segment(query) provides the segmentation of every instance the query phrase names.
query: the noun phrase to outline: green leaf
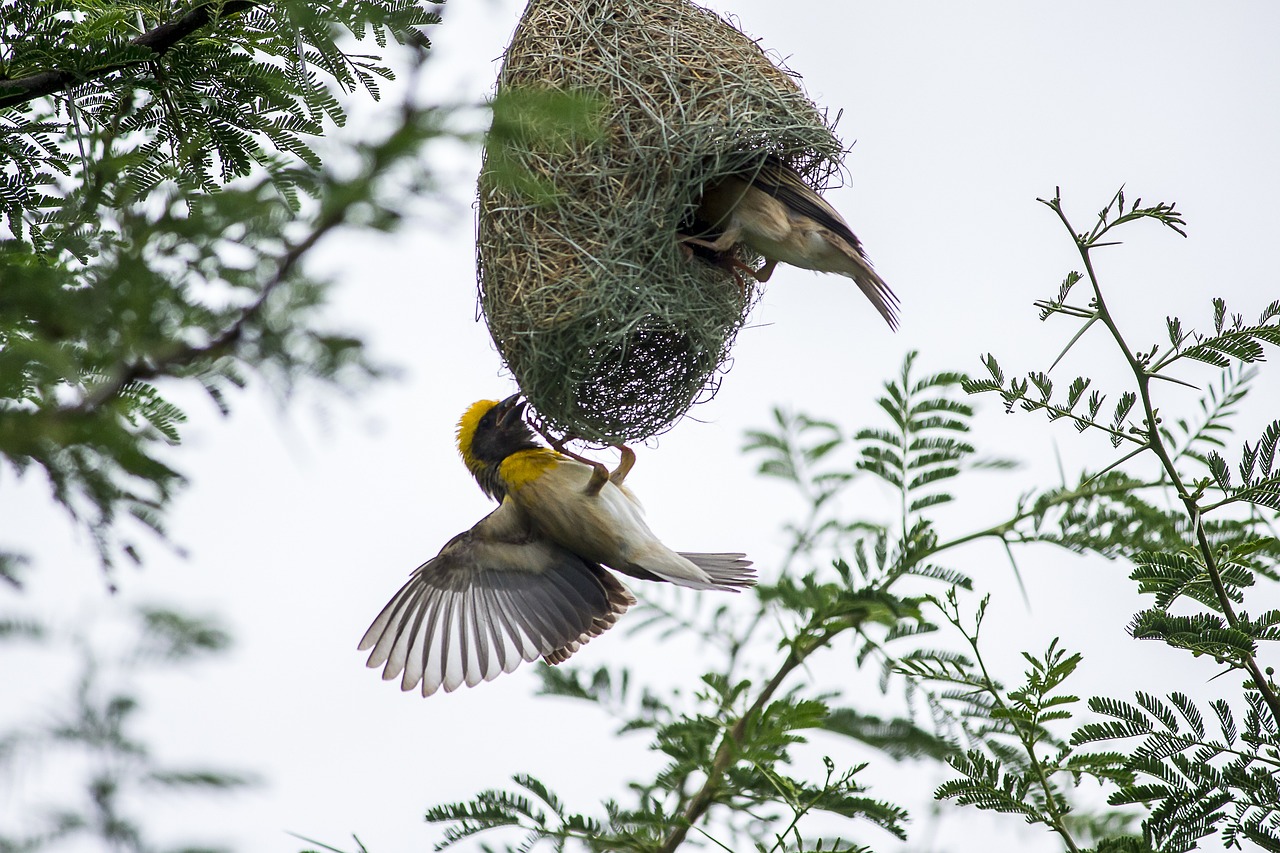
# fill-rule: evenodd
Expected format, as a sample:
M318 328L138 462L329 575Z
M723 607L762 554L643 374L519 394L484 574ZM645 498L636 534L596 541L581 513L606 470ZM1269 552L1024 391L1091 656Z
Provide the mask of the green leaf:
M827 731L842 735L876 748L897 760L922 757L945 759L956 751L954 745L932 732L921 728L909 720L900 718L884 719L874 715L864 713L854 708L832 708L819 724Z
M1172 646L1189 650L1196 654L1205 654L1219 659L1236 660L1243 655L1252 656L1256 650L1256 643L1247 633L1228 626L1221 617L1209 614L1201 614L1193 616L1174 616L1160 610L1144 610L1135 615L1129 626L1129 633L1136 639L1159 639Z

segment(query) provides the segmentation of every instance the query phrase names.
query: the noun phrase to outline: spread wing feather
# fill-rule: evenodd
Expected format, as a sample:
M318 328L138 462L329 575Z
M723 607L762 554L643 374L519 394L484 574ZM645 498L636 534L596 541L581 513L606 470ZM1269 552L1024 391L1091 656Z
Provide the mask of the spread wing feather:
M424 696L486 681L540 656L551 663L561 663L592 638L607 630L636 601L621 583L605 569L549 542L532 536L519 510L506 502L469 531L454 538L436 557L419 567L375 619L359 643L360 650L371 650L367 666L383 668L383 679L400 678L403 691L420 686Z

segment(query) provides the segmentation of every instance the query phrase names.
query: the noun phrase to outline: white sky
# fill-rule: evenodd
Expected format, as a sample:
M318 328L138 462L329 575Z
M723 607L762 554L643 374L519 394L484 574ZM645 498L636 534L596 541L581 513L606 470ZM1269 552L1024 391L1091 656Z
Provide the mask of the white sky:
M1153 224L1126 229L1127 246L1108 250L1098 265L1112 306L1137 345L1163 341L1166 312L1204 328L1213 295L1250 317L1279 295L1273 259L1280 193L1280 7L1270 3L921 3L740 0L730 8L746 32L785 57L817 102L845 112L839 131L856 146L846 163L853 183L830 194L902 301L903 329L893 335L848 280L780 268L742 335L718 398L645 448L630 480L667 544L685 550L746 550L768 578L799 504L739 453L744 430L765 425L775 403L834 419L850 430L877 421L872 397L908 351L919 348L921 369L980 371L979 354L994 350L1008 372L1046 368L1074 329L1038 323L1031 301L1050 295L1078 259L1054 215L1033 200L1061 185L1068 210L1082 229L1122 182L1133 197L1177 202L1189 222L1186 241ZM613 737L614 723L589 705L530 697L537 680L530 665L491 684L425 700L382 683L354 649L363 629L411 570L489 509L452 449L453 425L468 402L514 391L482 324L475 323L472 200L477 153L446 144L429 153L449 175L448 204L394 238L347 234L322 247L313 262L338 278L334 320L367 336L372 354L404 372L351 403L304 393L285 411L258 391L237 399L230 420L179 391L192 418L176 461L193 479L171 516L171 534L190 559L153 547L144 571L121 571L117 596L106 595L88 542L74 540L37 479L0 479L4 542L35 557L27 594L0 589L0 607L102 625L143 601L221 615L238 641L232 655L149 685L146 734L163 758L259 771L268 784L248 794L205 802L163 799L144 821L174 840L219 840L246 851L297 851L290 830L348 849L353 831L376 853L429 847L440 832L420 819L427 806L468 797L525 770L541 777L573 807L597 813L597 802L662 764L643 736ZM1142 605L1122 566L1036 549L1021 559L1032 607L1025 607L997 544L957 552L952 562L993 592L988 651L1007 681L1021 677L1020 649L1038 652L1056 635L1087 656L1073 691L1080 695L1180 688L1200 697L1224 688L1212 664L1125 637L1124 624ZM869 826L843 826L847 836L882 850L1057 850L1050 837L1009 815L992 820L969 810L928 820L929 791L943 778L822 737L797 754L797 773L819 776L822 753L845 765L870 759L873 794L914 805L915 835L907 848ZM1110 444L1030 416L1005 417L990 397L975 440L981 448L1028 462L1023 471L977 479L942 522L954 534L1006 518L1018 494L1052 476L1056 446L1069 473L1113 459ZM451 5L427 83L442 101L479 100L488 92L521 5L510 0ZM624 624L579 653L583 667L623 660L694 690L699 650L629 633ZM5 676L0 722L37 717L71 689L70 670L36 654ZM0 820L7 828L46 784L30 765L0 780ZM878 706L874 673L853 673L832 655L809 674ZM1263 372L1239 439L1252 439L1278 412L1280 374ZM1059 380L1116 366L1082 352L1056 370ZM867 484L849 512L874 515L888 493ZM1193 393L1160 387L1167 412L1192 403ZM1273 588L1247 609L1280 606Z

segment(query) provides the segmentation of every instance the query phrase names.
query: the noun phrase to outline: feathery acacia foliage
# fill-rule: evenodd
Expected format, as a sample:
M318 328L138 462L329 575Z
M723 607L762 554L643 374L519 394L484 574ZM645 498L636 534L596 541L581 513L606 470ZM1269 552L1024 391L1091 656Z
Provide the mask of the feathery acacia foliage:
M1148 843L1156 850L1186 850L1194 848L1196 841L1219 830L1226 846L1239 846L1241 840L1250 840L1264 849L1275 849L1280 821L1280 758L1276 753L1277 729L1258 693L1246 694L1243 730L1238 724L1230 705L1221 699L1209 702L1217 732L1211 735L1204 714L1188 696L1173 692L1165 699L1138 692L1136 704L1104 698L1091 699L1089 709L1114 721L1081 726L1072 737L1073 747L1096 742L1121 742L1129 751L1082 756L1122 774L1111 804L1143 804L1151 810L1144 827Z
M868 758L948 763L955 775L935 792L942 801L1010 814L1054 833L1065 851L1180 853L1215 832L1225 844L1280 849L1275 684L1257 661L1262 645L1280 639L1280 611L1251 614L1241 607L1259 584L1275 584L1280 548L1270 524L1280 423L1268 427L1227 463L1232 420L1249 393L1263 345L1276 338L1275 305L1249 325L1215 303L1213 334L1199 335L1170 320L1170 347L1134 354L1109 314L1088 256L1117 225L1152 219L1182 234L1183 220L1171 205L1128 205L1119 193L1088 234L1073 234L1087 271L1068 275L1055 298L1038 303L1043 318L1066 315L1087 328L1100 321L1126 356L1134 376L1105 378L1121 388L1110 401L1093 377L1079 377L1062 392L1045 371L1009 379L994 355L983 359L988 377L919 373L913 353L877 401L884 423L849 432L830 420L777 411L771 428L749 433L747 451L759 460L759 473L793 487L806 502L803 517L785 526L790 545L776 573L765 572L752 610L686 614L647 600L638 629L695 636L717 659L693 702L621 667L541 669L544 693L590 702L619 720L622 732L647 733L669 763L657 777L631 781L629 802L606 801L597 813L570 811L541 785L518 776L519 793L491 789L470 801L433 807L427 819L448 825L440 848L491 830L522 831L522 841L502 849L673 851L692 841L734 851L866 850L906 830L906 811L856 783ZM1239 700L1209 703L1218 732L1188 696L1080 699L1069 690L1071 676L1090 663L1057 638L1040 654L1023 653L1028 669L1011 688L989 669L980 635L990 598L971 599L972 580L947 563L947 554L977 540L1000 540L1012 560L1020 547L1033 542L1129 562L1137 593L1153 597L1130 625L1131 635L1213 657L1245 679ZM998 523L944 539L936 526L937 509L960 498L972 471L1012 465L979 457L970 432L973 410L960 391L999 393L1009 410L1035 412L1107 435L1119 449L1116 461L1062 485L1031 491ZM1183 357L1219 366L1221 374L1184 415L1156 405L1152 385ZM861 683L849 672L835 685L801 677L825 659L853 661L905 710L886 720L856 707ZM850 517L841 500L871 480L898 496L888 517ZM821 772L789 762L789 749L812 730L843 735ZM1109 790L1112 810L1080 810L1074 790L1087 778ZM837 839L815 831L820 810L850 818ZM1127 473L1129 461L1146 452L1162 463L1154 478ZM1095 288L1086 308L1068 301L1083 282ZM1066 221L1057 198L1048 205Z
M1212 657L1244 680L1239 703L1211 702L1223 736L1209 739L1201 710L1184 694L1171 693L1167 701L1139 692L1136 704L1095 696L1088 708L1116 721L1081 725L1047 765L1034 766L1044 787L1062 770L1114 784L1111 804L1146 806L1141 837L1118 838L1096 849L1185 851L1215 832L1230 847L1246 839L1266 849L1280 849L1280 761L1280 707L1273 669L1260 665L1261 644L1279 639L1280 611L1270 610L1253 619L1241 608L1258 584L1276 582L1280 547L1269 519L1278 508L1273 458L1279 427L1274 421L1256 441L1243 444L1237 469L1243 483L1235 485L1225 456L1230 419L1245 397L1267 344L1280 343L1280 305L1272 302L1251 325L1214 298L1211 334L1187 329L1177 317L1166 320L1169 344L1135 351L1111 314L1091 257L1114 227L1149 218L1185 236L1183 220L1172 205L1126 205L1122 189L1102 211L1090 232L1076 232L1057 197L1044 201L1071 234L1086 271L1070 273L1055 299L1039 302L1042 321L1059 314L1080 323L1063 356L1099 321L1129 368L1126 385L1110 418L1099 418L1105 399L1095 390L1084 408L1078 406L1091 379L1076 379L1064 400L1056 398L1046 374L1032 372L1024 379L1006 378L994 355L983 359L990 377L965 384L970 393L1000 393L1008 410L1042 411L1051 420L1071 417L1078 429L1105 432L1124 453L1098 473L1086 473L1081 483L1108 491L1063 512L1049 541L1130 561L1138 593L1153 595L1153 606L1135 613L1128 630L1135 639L1157 639L1176 649ZM1184 358L1208 364L1222 371L1200 399L1198 416L1169 419L1159 401L1155 379L1189 385L1170 370ZM965 802L996 809L994 781L960 768L967 776L939 792L946 796L970 796ZM1141 455L1157 460L1159 475L1144 483L1122 473L1123 467ZM1048 800L1033 816L1063 833L1068 849L1077 849ZM1071 287L1083 281L1092 289L1087 308L1066 303ZM1079 754L1077 746L1106 741L1118 751ZM1234 715L1244 710L1246 734L1239 739ZM1035 765L1041 761L1028 744L1023 753ZM986 690L999 695L984 673Z
M162 608L144 607L131 614L127 626L112 626L112 640L67 634L29 622L21 633L0 631L0 641L14 643L21 637L48 646L76 650L80 659L80 674L67 701L51 719L46 710L0 737L0 769L6 776L79 773L82 795L60 797L58 802L38 803L16 800L4 804L12 810L23 807L22 816L11 814L0 831L0 851L32 851L78 842L129 853L146 853L163 849L150 839L137 808L157 795L231 793L256 783L250 775L211 767L168 766L154 757L138 730L140 677L173 666L189 667L225 651L229 644L228 634L214 622ZM183 849L213 850L204 844ZM112 653L104 654L103 646L113 647Z
M94 187L96 166L106 157L116 162L107 205L121 208L144 199L157 187L170 181L186 192L211 192L256 170L275 176L282 194L296 200L298 165L318 170L321 160L308 141L346 120L334 91L352 92L360 87L377 98L379 81L394 77L378 55L350 53L338 39L369 40L381 51L392 38L426 47L418 28L438 22L440 17L407 0L327 0L323 2L228 0L192 4L165 0L119 4L80 0L19 0L0 8L0 157L6 165L6 192L0 205L11 231L43 250L50 231L63 231L68 217L79 223L94 222L99 211L87 203L68 214L66 202L80 200L67 189L83 183L99 191L85 200L101 201L106 187Z
M1215 299L1202 332L1169 317L1166 344L1134 350L1110 313L1091 258L1118 227L1149 220L1184 235L1185 222L1172 205L1128 203L1119 192L1086 233L1073 229L1058 197L1044 201L1070 233L1083 262L1039 308L1041 316L1079 324L1063 355L1095 328L1123 355L1129 374L1055 382L1050 368L1009 377L992 354L980 379L949 371L921 375L911 355L877 400L880 421L851 432L832 421L778 411L772 426L747 437L760 472L796 490L806 503L782 563L744 609L688 614L648 601L636 629L697 637L716 658L696 688L676 694L621 667L542 669L544 692L596 705L665 758L659 774L632 782L627 799L576 812L533 776L427 812L446 827L441 847L493 831L518 834L515 848L672 851L695 841L740 851L865 850L907 835L906 810L866 789L869 761L947 762L956 775L936 791L945 801L1011 814L1053 832L1066 850L1180 853L1215 833L1223 843L1280 850L1278 690L1261 656L1280 636L1280 612L1258 607L1258 588L1280 581L1280 549L1271 522L1280 506L1280 420L1231 447L1231 420L1246 399L1267 346L1280 343L1280 300L1248 320ZM186 415L163 397L163 379L197 382L219 406L254 373L285 389L306 376L332 382L371 374L356 339L315 326L326 288L299 268L315 243L353 219L380 229L396 225L384 186L423 187L429 177L412 166L421 145L443 132L437 112L407 104L384 140L357 148L358 169L339 175L323 165L311 140L345 120L337 93L361 89L376 97L389 72L381 59L347 52L352 37L381 51L393 39L423 49L420 29L437 18L408 0L138 2L23 0L0 5L0 455L16 471L43 470L57 500L93 533L104 564L137 551L117 523L125 515L161 531L165 505L182 480L162 450L179 439ZM1130 624L1131 635L1214 659L1243 685L1238 696L1205 703L1177 693L1079 701L1066 687L1086 661L1069 651L1070 637L1026 658L1027 670L1012 689L987 667L979 634L988 599L971 603L972 580L948 563L949 554L979 540L999 540L1012 558L1022 544L1041 543L1129 562L1138 594L1152 596ZM1024 496L999 523L944 538L936 513L962 497L973 471L1010 465L978 456L963 391L998 394L1006 407L1105 435L1119 451L1113 464ZM121 791L141 781L206 788L242 782L228 773L159 770L128 730L132 697L101 689L91 668L62 725L0 740L0 762L31 738L90 745L128 772L91 782L92 813L67 813L25 835L0 838L3 849L29 849L86 831L126 849L147 849L139 827L120 814ZM171 614L151 613L139 648L165 659L216 648L219 631ZM1191 361L1220 371L1193 408L1160 405L1158 390ZM885 515L851 518L843 504L855 488L873 485L896 496ZM1103 783L1116 810L1090 816L1076 808L1072 789L1085 778ZM884 716L858 706L869 682L901 709ZM40 625L0 619L0 638L40 638ZM810 682L825 661L842 663L840 683ZM0 577L15 579L19 555L0 547ZM800 747L818 735L829 757L808 761ZM1137 458L1157 461L1156 476L1132 474Z
M303 272L302 259L325 235L356 219L365 227L391 229L400 221L392 207L429 180L417 155L422 145L443 132L438 111L405 103L382 141L357 143L342 174L323 164L312 141L346 120L337 95L361 90L377 98L379 81L394 76L380 56L350 52L353 45L383 53L393 38L421 53L429 44L419 30L440 17L410 0L327 0L323 3L234 0L190 4L167 0L122 4L80 0L19 0L0 5L0 314L0 458L19 473L35 468L48 478L54 499L91 533L104 567L122 555L140 560L130 519L163 536L164 510L183 479L164 449L179 442L186 414L162 396L163 380L178 379L202 386L219 410L256 373L284 393L304 377L349 384L376 373L351 335L317 326L328 285ZM0 577L16 582L20 555L10 541L0 544Z
M320 239L349 222L385 231L397 226L405 199L430 185L420 148L443 133L440 110L406 101L389 109L382 138L324 147L344 162L322 163L318 140L346 120L338 96L360 90L377 99L381 81L393 78L383 54L418 73L429 45L420 28L438 22L438 14L413 0L189 0L6 0L0 11L0 469L45 475L53 497L92 537L104 568L122 555L140 560L133 538L140 526L163 534L164 512L183 479L165 448L179 442L187 415L165 397L175 381L204 388L216 408L227 412L231 393L257 375L283 394L304 379L346 384L374 374L357 338L319 325L328 284L303 272L302 262ZM6 778L85 771L80 793L50 802L7 802L27 812L0 822L0 851L32 851L76 845L138 853L158 849L137 809L157 791L205 794L244 787L248 776L202 767L168 767L153 756L140 732L135 675L169 664L188 665L227 646L227 635L214 624L155 608L139 613L131 647L110 655L97 639L66 638L30 620L0 618L6 654L18 654L19 638L73 646L83 657L80 683L51 720L48 711L0 734L0 767ZM20 541L0 541L0 579L19 585Z

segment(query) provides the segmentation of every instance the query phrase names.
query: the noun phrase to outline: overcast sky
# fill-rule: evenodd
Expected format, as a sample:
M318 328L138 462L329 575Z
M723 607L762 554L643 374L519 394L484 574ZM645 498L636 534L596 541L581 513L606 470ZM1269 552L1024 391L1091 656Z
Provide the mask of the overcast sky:
M1123 183L1131 196L1176 202L1187 218L1188 240L1153 224L1125 229L1126 246L1106 250L1098 266L1112 306L1137 345L1163 340L1166 312L1207 327L1213 295L1251 317L1280 293L1273 250L1280 227L1280 7L1272 3L928 3L741 0L717 5L801 75L810 97L843 115L851 184L829 193L902 303L902 329L893 335L849 280L780 267L742 334L718 396L660 439L645 444L630 480L661 538L680 550L745 550L770 578L799 504L741 454L742 436L781 404L855 428L878 422L873 396L909 350L920 350L921 369L980 371L979 354L995 351L1008 371L1046 368L1074 328L1038 322L1031 301L1048 296L1079 259L1054 215L1034 200L1061 186L1067 210L1082 228ZM145 818L169 839L216 839L246 851L297 851L290 830L346 848L354 831L374 853L429 848L440 830L421 821L423 810L532 771L583 811L662 763L642 735L614 738L614 722L586 705L530 697L537 681L531 664L490 684L425 700L382 683L354 647L365 627L411 570L490 509L453 450L453 427L467 403L515 391L476 313L472 205L478 152L445 143L429 153L448 176L446 199L395 238L345 234L320 248L313 266L338 278L333 320L367 336L374 357L401 367L402 375L351 401L303 392L285 411L259 390L238 399L226 421L197 397L175 392L193 418L175 460L193 481L171 515L171 533L190 558L153 547L145 570L121 572L119 595L107 596L89 543L73 537L37 479L0 478L0 536L36 559L26 594L0 587L0 606L102 626L138 603L158 601L223 617L237 639L230 656L150 685L146 720L158 754L171 760L221 764L262 773L263 789L212 803L174 800ZM1126 696L1141 688L1213 695L1214 664L1125 637L1127 618L1143 605L1121 566L1036 549L1022 559L1029 609L997 545L976 545L953 561L993 592L989 650L1009 681L1022 673L1018 650L1040 651L1056 635L1087 656L1073 692ZM1056 451L1068 473L1113 459L1109 443L1030 416L1007 417L987 398L976 444L1027 463L1020 472L981 477L943 521L955 533L1006 518L1018 494L1054 475ZM914 804L913 850L1056 850L1047 834L967 811L927 820L928 793L943 777L822 740L796 760L872 761L873 794ZM512 0L450 4L425 86L443 102L483 100L522 6ZM625 623L579 653L582 666L628 660L691 685L700 669L697 650L627 633ZM0 689L0 723L59 707L73 671L35 655ZM0 822L12 820L48 782L23 769L0 780ZM1263 371L1241 440L1280 414L1280 373ZM1062 376L1114 369L1116 361L1081 352L1058 368ZM852 826L849 836L884 851L904 848L870 826ZM867 484L849 512L875 516L887 493ZM875 673L845 674L846 687L875 701ZM1169 411L1193 403L1194 393L1171 385L1158 389ZM1249 608L1280 605L1274 592ZM1100 331L1084 342L1106 350Z

